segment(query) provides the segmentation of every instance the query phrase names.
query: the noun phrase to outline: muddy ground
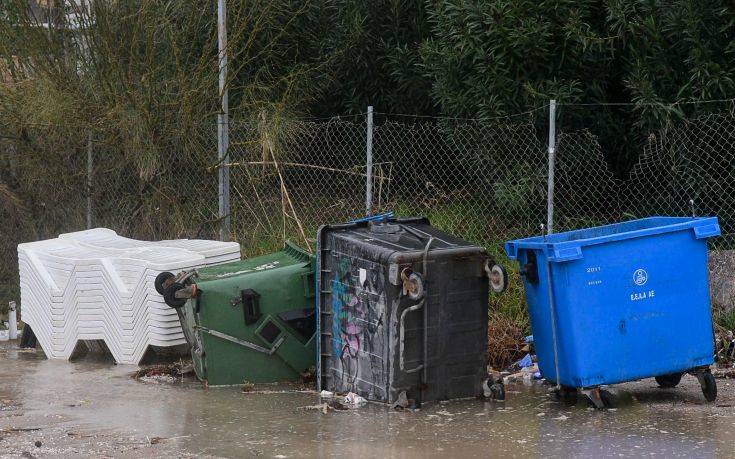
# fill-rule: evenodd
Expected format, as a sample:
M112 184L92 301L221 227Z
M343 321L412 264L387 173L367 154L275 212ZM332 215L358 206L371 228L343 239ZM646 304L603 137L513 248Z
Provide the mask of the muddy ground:
M21 351L9 343L0 345L0 457L57 457L75 455L95 457L156 457L165 456L256 457L372 456L379 457L593 457L734 457L735 449L735 380L718 380L720 396L715 404L705 404L696 379L687 375L677 389L660 390L652 379L615 386L622 400L617 410L597 411L588 408L583 400L570 409L548 399L546 386L521 384L508 387L507 402L473 400L434 404L416 412L397 412L373 403L355 410L323 412L307 408L320 402L315 393L244 393L238 388L205 389L193 380L135 380L129 376L136 368L88 358L73 363L46 360L40 351Z

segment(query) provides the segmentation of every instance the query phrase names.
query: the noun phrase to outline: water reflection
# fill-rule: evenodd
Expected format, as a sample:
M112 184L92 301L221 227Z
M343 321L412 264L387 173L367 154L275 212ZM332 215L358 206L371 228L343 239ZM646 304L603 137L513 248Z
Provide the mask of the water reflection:
M431 405L418 412L395 412L381 405L370 404L358 410L325 413L302 408L319 403L316 394L244 394L236 388L204 389L196 383L170 385L138 382L130 378L133 367L86 360L71 363L46 360L33 354L5 348L0 350L0 400L11 400L29 415L58 416L70 425L117 430L141 437L177 437L177 444L184 452L225 456L261 455L297 457L346 455L406 457L487 456L538 457L642 456L729 457L735 454L733 439L735 416L731 408L719 408L703 404L697 386L663 392L645 384L630 387L621 407L617 410L601 412L587 409L582 402L571 408L549 401L544 387L511 387L506 402L462 401Z

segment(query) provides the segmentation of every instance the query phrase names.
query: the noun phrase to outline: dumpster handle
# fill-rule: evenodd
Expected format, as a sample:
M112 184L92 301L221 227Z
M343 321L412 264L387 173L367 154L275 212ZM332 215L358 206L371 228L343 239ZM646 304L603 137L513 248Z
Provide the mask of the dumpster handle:
M401 313L400 320L399 334L400 338L400 342L399 365L400 369L406 373L413 373L418 371L424 368L424 363L414 368L410 369L405 369L405 358L404 354L405 346L405 317L407 313L421 309L424 305L426 299L423 299L417 304L407 308Z
M426 383L428 375L427 373L428 367L427 363L428 361L428 304L423 309L423 318L424 328L422 333L423 337L423 359L422 386ZM423 260L423 271L425 294L426 296L429 287L428 264L428 257L430 249L436 238L431 235L424 249ZM423 401L423 391L420 387L421 401Z
M555 380L557 389L561 389L560 374L558 358L557 330L556 323L556 318L554 294L553 292L551 270L551 263L547 257L546 265L547 271L547 291L549 299L549 306L551 318L553 351L554 352Z
M273 355L280 346L285 340L285 336L281 336L270 349L258 345L215 330L200 326L195 326L195 328L211 335L262 353Z

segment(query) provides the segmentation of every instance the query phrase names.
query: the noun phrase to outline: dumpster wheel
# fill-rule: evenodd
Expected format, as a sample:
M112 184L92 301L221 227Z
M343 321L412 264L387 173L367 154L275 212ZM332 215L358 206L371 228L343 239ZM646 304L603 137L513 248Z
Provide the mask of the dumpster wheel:
M183 284L177 282L173 282L165 291L163 296L166 304L171 308L178 309L182 307L186 304L187 300L186 298L178 298L175 296L176 292L185 288Z
M504 384L501 382L495 383L490 386L490 392L491 394L489 398L492 400L501 401L505 401L506 395Z
M601 387L593 387L595 388L582 389L582 393L587 396L590 403L595 409L615 408L618 403L618 397L613 392Z
M565 405L570 406L574 406L578 401L578 392L577 388L562 385L552 390L552 394L555 399Z
M709 370L705 370L697 373L696 374L701 386L703 394L707 402L715 402L717 395L717 390L716 381L713 375Z
M164 296L166 288L166 283L175 277L173 273L167 272L160 272L156 277L154 283L155 290L160 294Z
M654 377L656 381L661 388L673 388L677 386L681 380L682 376L682 373L670 373L672 374L667 374Z

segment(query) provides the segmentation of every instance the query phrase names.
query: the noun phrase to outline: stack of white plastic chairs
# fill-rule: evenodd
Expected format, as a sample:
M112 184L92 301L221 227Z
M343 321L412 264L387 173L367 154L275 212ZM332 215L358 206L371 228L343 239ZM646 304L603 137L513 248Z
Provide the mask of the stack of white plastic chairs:
M161 348L179 346L186 344L177 313L165 304L161 295L156 292L153 280L162 271L177 272L241 259L239 243L202 240L170 240L154 242L133 240L119 236L112 230L100 228L85 231L62 234L56 239L20 244L18 248L22 320L30 325L48 358L70 359L79 341L98 342L102 339L118 364L139 364L149 346Z

